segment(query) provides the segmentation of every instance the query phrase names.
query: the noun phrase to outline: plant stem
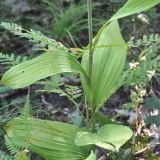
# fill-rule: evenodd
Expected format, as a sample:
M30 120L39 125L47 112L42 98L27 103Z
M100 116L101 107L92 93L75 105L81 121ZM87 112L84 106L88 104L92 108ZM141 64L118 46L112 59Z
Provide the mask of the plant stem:
M95 110L93 105L92 104L91 113L91 131L94 132L95 132L95 123L96 125L95 116Z
M89 126L89 117L88 106L86 96L85 99L85 103L86 115L86 127L88 130Z
M92 76L93 60L93 56L92 47L93 31L92 16L92 0L87 0L88 12L88 24L89 40L89 78L92 85ZM95 130L95 111L93 103L91 105L90 103L91 111L91 129L93 133Z
M88 12L88 24L89 38L89 78L91 82L92 80L92 73L93 59L92 46L93 32L92 17L92 0L87 0Z

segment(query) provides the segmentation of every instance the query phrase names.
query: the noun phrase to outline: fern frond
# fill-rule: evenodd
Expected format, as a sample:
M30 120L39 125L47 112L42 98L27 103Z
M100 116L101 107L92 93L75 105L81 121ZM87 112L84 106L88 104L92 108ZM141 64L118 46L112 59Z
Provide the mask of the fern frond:
M148 35L145 35L141 38L143 39L133 40L132 39L127 42L127 44L128 48L141 47L146 46L148 47L154 45L158 46L160 43L160 35L158 34L149 34L151 35L146 36ZM121 44L114 44L110 45L101 45L95 48L107 48L117 46L121 46Z
M28 119L30 115L30 99L29 95L30 97L29 93L26 98L26 101L20 116L20 118L24 123L25 130L24 135L25 135L24 138L24 148L26 148L27 149L30 142L31 136L31 131L28 125Z
M66 84L63 82L60 75L54 75L56 76L52 76L50 80L39 81L37 84L41 84L44 85L43 89L37 90L37 92L55 93L60 94L58 95L66 97L72 102L73 102L74 106L76 104L75 100L79 97L80 97L82 93L81 92L80 88L77 86Z
M0 160L15 160L15 158L11 156L0 150Z
M10 152L11 154L15 154L21 151L23 147L24 143L24 139L23 141L22 138L18 137L17 139L16 135L13 139L9 139L8 136L5 136L5 144L7 148Z
M131 40L127 43L129 47L129 48L136 47L144 46L159 45L160 43L160 35L158 34L149 34L151 35L146 36L148 35L144 35L142 39L135 40Z
M146 86L147 84L156 73L160 67L160 64L156 56L157 49L155 48L150 48L141 58L141 55L137 61L133 61L133 62L129 64L133 66L131 68L131 66L126 69L122 74L117 85L118 85L118 89L121 86L125 85L129 85L131 86L135 85L142 86Z
M0 25L11 32L17 35L21 33L22 33L23 30L21 26L18 26L18 25L14 23L2 22L1 21Z
M9 68L16 65L21 63L27 61L28 57L27 56L23 56L25 57L18 55L17 57L16 55L12 53L13 54L6 54L0 53L0 62L1 64L7 66L4 68Z
M29 93L26 98L26 101L22 111L21 114L20 118L23 119L24 119L25 123L30 115L29 111L30 113L30 104Z
M1 22L0 25L1 26L8 30L12 33L20 37L27 38L30 42L34 43L34 44L38 49L45 50L55 50L53 49L67 50L67 49L62 43L58 42L53 39L51 39L46 36L39 31L36 31L32 29L30 29L30 31L24 29L20 26L16 24L13 23Z
M66 93L72 97L74 99L76 99L82 95L81 92L80 88L77 86L69 85L65 85L66 91Z
M28 145L29 145L30 135L30 131L28 125L28 118L30 114L29 115L30 107L29 103L30 103L29 99L29 95L27 95L26 101L23 109L20 116L21 121L24 123L24 127L25 129L23 135L24 136L19 136L19 132L18 131L13 133L14 134L14 138L10 139L9 140L8 136L5 136L5 143L7 148L10 152L12 154L16 154L20 153L23 149L27 149ZM13 123L12 125L18 125L14 123Z

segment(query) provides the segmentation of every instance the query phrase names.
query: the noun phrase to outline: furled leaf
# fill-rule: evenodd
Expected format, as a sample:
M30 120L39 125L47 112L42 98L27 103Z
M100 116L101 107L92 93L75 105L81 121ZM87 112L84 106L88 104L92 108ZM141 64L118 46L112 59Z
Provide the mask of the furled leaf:
M115 14L114 14L110 20L111 21L125 17L136 13L140 13L141 12L149 9L160 3L160 0L128 0L128 2Z
M74 142L74 138L76 134L80 130L77 126L65 123L59 122L42 120L33 118L29 118L28 121L28 126L30 129L30 138L28 142L28 150L36 153L43 157L44 159L49 160L82 160L86 159L89 155L91 151L90 146L83 146L85 147L77 146ZM15 119L9 122L6 126L6 130L8 138L11 140L15 139L15 137L21 139L19 140L24 139L25 125L24 119L16 118Z
M126 44L123 39L121 35L119 25L117 21L114 21L111 23L103 29L99 37L94 49L93 56L93 63L92 80L91 85L92 83L93 95L93 104L97 107L97 111L100 107L102 105L113 92L113 88L119 77L122 72L125 63L127 48ZM82 65L88 74L88 62L89 56L88 52L83 55ZM84 84L83 83L84 90L87 92L85 88L86 88ZM82 82L84 82L83 78L82 77Z
M96 160L96 156L93 152L93 150L87 159L84 160Z
M28 61L15 66L16 67L13 67L4 74L1 81L4 84L10 86L10 87L15 89L18 88L22 88L30 85L36 82L37 81L47 77L53 75L64 72L74 72L81 73L84 78L85 76L85 82L89 83L87 76L83 69L75 57L68 53L61 51L55 50L57 51L53 51L47 52L44 54L38 57Z
M126 143L132 136L132 132L131 129L125 126L113 124L107 124L99 129L97 133L85 132L78 132L75 138L75 143L80 146L84 146L94 144L100 147L110 150L114 151L118 151L120 147Z

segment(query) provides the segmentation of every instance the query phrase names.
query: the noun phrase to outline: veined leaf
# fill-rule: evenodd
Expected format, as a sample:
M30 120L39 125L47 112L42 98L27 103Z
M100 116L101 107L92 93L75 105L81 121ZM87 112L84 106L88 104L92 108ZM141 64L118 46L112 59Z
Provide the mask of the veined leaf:
M117 21L114 21L105 27L99 37L97 42L94 47L93 58L92 83L91 81L93 92L93 104L96 106L97 110L100 108L101 104L103 104L112 93L113 89L113 88L121 73L123 69L125 63L127 48L126 44L123 39L121 35L119 25ZM83 55L82 65L88 74L88 62L89 56L88 52ZM86 87L83 84L84 89L84 91ZM84 82L83 78L82 77L82 82Z
M160 3L160 0L128 0L128 2L115 14L114 14L110 20L111 21L125 17L136 13L140 13L141 12L149 9Z
M85 78L85 82L87 82L88 83L87 86L89 85L89 82L88 78L85 72L75 57L68 53L61 51L55 50L57 51L53 51L47 52L44 54L38 57L28 61L20 64L13 67L4 74L1 81L4 84L10 86L10 87L15 89L18 88L22 88L30 85L36 82L37 81L47 77L53 75L64 72L74 72L79 73Z
M119 148L127 142L132 136L132 134L133 134L131 129L125 126L113 124L109 124L100 128L97 133L85 132L78 132L76 137L75 138L75 143L79 146L84 146L94 144L100 147L113 151L119 151Z
M30 138L28 142L28 147L29 151L35 152L47 160L82 160L86 159L89 155L91 151L91 150L90 146L85 147L77 146L74 142L74 138L78 131L80 131L80 130L77 126L65 123L53 121L49 121L32 118L28 118L28 126L30 130ZM8 138L12 140L16 137L16 138L19 137L19 139L24 139L25 125L24 119L16 118L15 119L9 122L6 126L6 130Z

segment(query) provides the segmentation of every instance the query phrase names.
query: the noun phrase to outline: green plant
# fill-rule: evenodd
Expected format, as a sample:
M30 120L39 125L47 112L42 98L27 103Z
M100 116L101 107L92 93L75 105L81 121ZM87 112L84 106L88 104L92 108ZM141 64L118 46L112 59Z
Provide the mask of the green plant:
M67 39L67 43L65 44L72 44L75 48L77 45L77 41L79 44L79 40L76 35L76 34L81 32L85 29L87 28L86 25L87 20L85 17L87 13L86 7L87 6L82 3L77 5L72 1L68 8L66 7L60 2L56 4L56 3L48 0L44 0L44 1L47 5L48 10L52 13L52 23L51 27L49 27L50 32L56 39L61 41Z
M133 108L137 108L143 101L142 97L145 95L142 95L149 84L153 77L155 77L159 75L160 64L158 59L158 55L157 55L159 47L159 35L157 34L152 34L148 36L144 35L142 39L135 40L131 40L127 43L129 48L138 48L141 50L138 56L134 56L136 57L131 61L127 63L125 68L117 84L119 87L122 86L129 86L131 89L131 94L130 99L131 97L131 102L125 104L124 107L129 109Z
M53 76L52 76L50 80L46 80L37 82L37 84L41 84L44 85L43 89L37 90L37 92L43 92L52 93L56 93L60 95L60 96L64 96L66 97L71 101L72 101L75 106L77 106L78 105L75 100L81 96L81 89L77 86L69 84L65 84L65 83L62 77L60 76L62 75L55 75Z
M91 113L91 119L86 118L86 129L81 129L76 126L60 122L48 121L27 117L27 119L15 118L6 125L6 130L9 140L17 144L18 142L13 140L17 137L24 139L28 126L31 136L30 140L26 140L25 144L28 144L27 149L36 153L48 160L62 160L67 158L71 160L82 160L87 158L92 160L96 159L92 152L94 145L113 151L119 151L120 147L132 137L132 133L131 129L123 125L111 124L107 124L97 129L95 126L96 114L104 103L111 95L117 86L115 86L123 70L125 64L127 49L127 45L121 35L118 19L146 10L160 3L160 0L148 0L150 1L142 0L130 0L114 15L100 29L93 40L92 25L92 1L88 0L89 43L89 45L83 54L81 63L80 64L73 52L69 52L69 49L64 49L58 42L45 38L45 45L47 42L48 48L53 47L45 52L45 53L38 57L13 67L4 74L1 81L4 84L16 89L26 87L46 77L60 73L69 72L79 73L84 91L87 104L86 105L86 112L88 113L90 107ZM43 43L43 39L37 38L36 33L38 32L34 32L35 38L33 36L31 31L22 32L23 29L16 26L18 30L14 32L15 25L10 25L6 23L2 23L1 25L22 37L26 37L35 43L35 39L40 40L40 44ZM43 45L42 46L43 50L45 50ZM98 47L100 46L106 46L104 47Z
M131 40L128 42L128 46L131 47L136 47L145 46L156 45L157 46L160 42L160 35L158 34L152 34L148 36L144 35L142 39L139 39L135 41Z
M0 152L0 156L2 160L15 160L14 157L11 156L1 151Z
M5 137L5 144L8 150L10 151L11 155L9 155L1 151L0 150L0 155L2 159L9 160L22 160L22 157L24 160L28 160L27 155L27 150L30 140L31 134L30 136L30 131L28 127L28 119L30 110L29 93L26 99L26 102L21 113L21 114L19 118L23 121L25 127L25 131L23 133L24 136L23 137L19 137L17 134L19 133L15 133L14 132L15 136L13 139L9 139L9 138L6 134Z
M58 96L62 96L67 98L74 106L77 112L77 117L79 114L79 120L83 118L84 121L85 119L82 112L80 110L80 105L82 105L78 102L77 98L82 99L83 98L82 95L82 91L79 86L69 84L65 84L64 80L63 79L60 74L58 74L53 76L48 80L49 79L47 79L43 81L37 82L37 84L40 84L44 86L43 89L39 89L35 92L40 93L44 93L42 92L51 93L55 93L60 95ZM80 122L79 122L80 124L82 123ZM83 100L79 100L81 101Z
M151 81L153 77L155 77L159 75L160 64L157 55L158 50L159 46L159 35L157 34L153 35L153 34L148 36L144 36L143 39L140 39L134 42L130 41L128 44L129 47L142 47L142 50L139 55L135 58L128 64L127 64L126 68L123 72L117 84L119 86L127 86L131 87L131 94L130 99L132 100L128 103L124 104L124 107L128 109L135 109L136 111L136 128L138 128L138 108L140 103L143 103L143 97L145 92L146 94L146 87L149 86L150 82Z
M26 56L22 57L23 56L17 56L17 57L12 53L11 55L7 54L0 53L0 60L1 64L6 66L6 68L11 68L11 67L21 63L27 61L27 57Z
M34 45L38 48L37 49L45 51L43 50L53 50L55 49L66 50L66 47L62 44L61 43L56 41L53 39L51 39L44 35L39 31L35 31L31 29L30 31L24 29L20 26L16 24L13 23L1 22L1 26L8 30L12 33L18 36L26 38L31 42L35 44Z

